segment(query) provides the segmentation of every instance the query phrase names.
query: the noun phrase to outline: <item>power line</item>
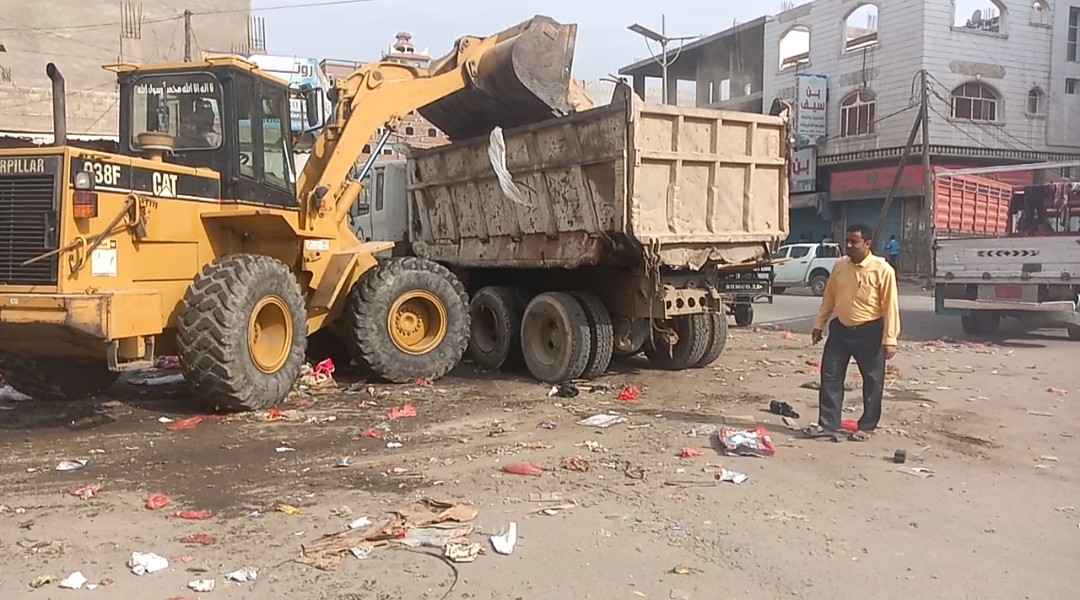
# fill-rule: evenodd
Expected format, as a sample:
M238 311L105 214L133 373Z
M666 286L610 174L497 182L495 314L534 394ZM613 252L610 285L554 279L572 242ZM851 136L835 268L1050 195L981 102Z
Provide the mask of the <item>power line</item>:
M319 2L310 2L281 5L260 8L242 9L225 9L214 11L204 11L193 14L200 15L224 14L231 13L264 12L280 10L286 10L298 8L308 8L360 4L374 2L379 0L326 0Z
M25 107L44 102L49 102L53 99L50 97L34 100L19 104L0 107L0 111L6 111L13 109ZM109 82L101 84L81 90L69 91L68 95L75 93L84 93L99 90L106 87L115 87L116 83L115 81L109 81Z
M111 113L113 109L116 105L119 99L118 95L110 104L108 108L97 117L86 129L83 133L83 135L87 134L107 115Z
M108 23L87 24L64 26L54 26L38 28L26 27L10 27L0 28L0 32L15 31L22 31L26 29L43 33L48 32L84 31L89 30L115 27L120 26L121 22L110 22ZM177 20L183 17L179 15L156 17L142 20L142 24L149 24L162 23Z

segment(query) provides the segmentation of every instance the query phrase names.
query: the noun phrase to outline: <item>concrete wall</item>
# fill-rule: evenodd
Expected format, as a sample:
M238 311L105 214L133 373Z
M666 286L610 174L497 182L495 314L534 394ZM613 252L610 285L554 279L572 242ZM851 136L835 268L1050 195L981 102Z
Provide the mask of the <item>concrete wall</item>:
M765 107L777 96L793 100L796 71L829 76L829 140L820 151L821 156L903 146L916 116L915 109L884 119L912 104L913 78L924 67L934 78L931 105L941 116L931 113L931 144L1041 151L1069 151L1080 145L1075 127L1060 127L1061 122L1080 124L1080 95L1064 97L1064 76L1080 77L1080 64L1065 64L1064 58L1068 8L1060 0L1054 8L1053 27L1032 22L1031 0L1003 0L1003 31L999 33L954 28L953 0L876 0L817 0L778 15L766 25L764 68ZM999 92L998 119L996 124L976 123L950 118L950 93L956 86L978 79ZM851 138L840 138L840 101L850 93L863 88L873 91L877 97L875 134ZM865 3L878 6L878 44L870 48L845 52L844 26L846 17ZM779 43L785 33L799 24L810 28L810 63L783 70L779 69ZM1036 85L1048 94L1049 115L1041 117L1026 114L1027 94Z
M69 132L116 135L118 127L117 97L114 74L104 71L100 66L122 60L130 62L180 62L184 51L184 23L180 16L186 8L191 10L194 35L193 55L198 59L200 50L233 51L246 45L251 0L162 0L144 3L140 39L123 39L121 55L120 1L114 0L38 0L31 2L5 0L0 41L7 51L0 54L0 130L33 131L51 131L51 87L44 68L48 62L55 62L67 79Z

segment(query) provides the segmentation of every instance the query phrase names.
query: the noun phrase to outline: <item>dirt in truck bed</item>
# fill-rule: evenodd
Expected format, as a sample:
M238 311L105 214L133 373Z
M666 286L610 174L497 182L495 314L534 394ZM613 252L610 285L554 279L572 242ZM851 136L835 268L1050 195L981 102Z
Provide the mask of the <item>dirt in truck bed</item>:
M99 597L121 600L187 598L298 598L345 600L368 598L911 598L1067 598L1080 582L1072 567L1080 531L1077 478L1080 380L1064 366L1059 340L1006 344L931 340L904 344L889 379L883 428L869 443L805 441L768 409L771 400L790 402L804 425L816 416L816 393L800 386L815 379L819 353L805 332L760 328L733 330L731 344L716 367L671 374L653 371L643 359L624 360L602 379L577 385L576 397L520 377L485 374L466 364L445 380L397 386L365 382L343 373L326 389L306 390L277 409L223 417L194 412L183 385L117 385L106 398L87 403L44 403L4 394L0 410L0 597L67 598L82 594L59 586L78 570ZM757 422L776 446L772 458L725 456L710 431ZM433 528L424 515L449 519L447 528L472 531L451 546L469 562L444 561L442 548L410 547L402 541L444 544L448 529ZM169 563L162 571L136 575L128 565L133 553L154 553ZM394 510L402 528L377 544L361 541ZM619 422L607 428L580 426L580 420L611 412ZM740 484L716 479L723 469L749 477ZM851 392L845 418L858 418L858 392ZM518 532L509 556L504 536L512 522ZM893 463L896 449L907 450L907 463ZM449 501L449 505L415 505L424 498Z

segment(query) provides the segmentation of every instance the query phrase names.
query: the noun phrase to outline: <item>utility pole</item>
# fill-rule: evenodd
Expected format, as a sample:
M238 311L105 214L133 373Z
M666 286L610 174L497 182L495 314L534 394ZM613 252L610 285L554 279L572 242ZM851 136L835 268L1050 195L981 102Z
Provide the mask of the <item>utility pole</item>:
M184 62L191 62L192 58L191 54L192 50L192 28L191 24L192 10L186 9L183 14L184 22Z
M667 37L666 32L666 16L662 14L661 27L661 32L656 32L648 28L636 23L628 27L629 30L643 36L648 40L652 40L658 43L661 49L659 58L654 55L653 59L661 66L662 92L662 104L668 104L668 67L678 59L682 49L681 42L697 38L697 36ZM669 59L667 50L670 42L680 42L679 52Z
M918 231L918 248L924 248L929 249L927 267L928 278L932 270L934 225L933 221L934 199L934 185L930 159L929 122L929 82L927 72L924 68L921 72L921 103L920 110L922 125L922 161L924 192L923 203ZM918 252L916 256L916 271L920 270L921 266L922 252Z

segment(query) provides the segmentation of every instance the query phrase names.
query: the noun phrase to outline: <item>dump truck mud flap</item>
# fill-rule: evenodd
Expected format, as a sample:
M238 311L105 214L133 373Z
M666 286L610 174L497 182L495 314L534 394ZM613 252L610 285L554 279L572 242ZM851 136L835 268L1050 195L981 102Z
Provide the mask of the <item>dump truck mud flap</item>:
M571 72L576 38L576 25L563 25L547 17L537 16L497 35L500 41L479 62L474 80L469 87L420 109L421 114L455 141L485 135L497 126L507 129L526 125L569 113Z

